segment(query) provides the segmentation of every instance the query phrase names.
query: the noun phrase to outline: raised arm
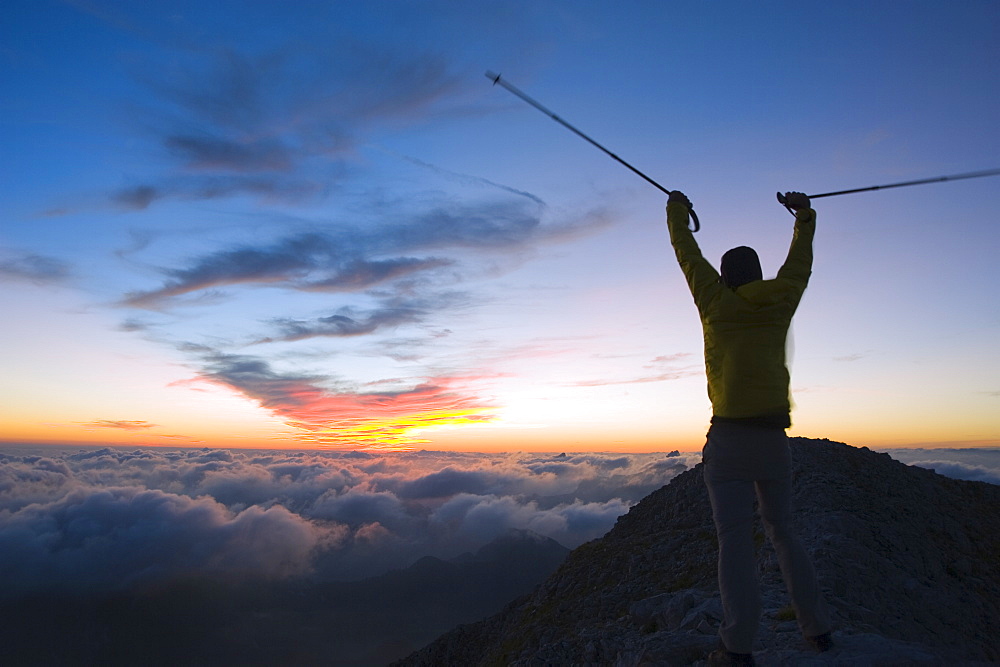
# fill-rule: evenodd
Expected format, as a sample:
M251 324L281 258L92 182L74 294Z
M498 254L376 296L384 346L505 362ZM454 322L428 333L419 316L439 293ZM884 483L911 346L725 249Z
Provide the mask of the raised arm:
M703 256L689 227L689 200L680 191L672 191L667 204L667 224L675 254L699 309L713 290L717 290L719 285L719 273Z
M777 278L793 282L800 291L804 291L810 277L813 258L813 251L812 247L816 222L816 212L811 208L809 198L801 193L792 192L786 194L786 199L790 208L794 210L796 219L792 239L787 258L777 274Z

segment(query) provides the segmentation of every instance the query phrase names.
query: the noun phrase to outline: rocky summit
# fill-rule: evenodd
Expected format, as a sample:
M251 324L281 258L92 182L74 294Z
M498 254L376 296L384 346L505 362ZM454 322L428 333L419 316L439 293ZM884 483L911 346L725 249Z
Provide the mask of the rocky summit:
M1000 662L1000 486L947 478L925 469L905 465L884 454L829 441L796 438L791 441L795 495L794 504L799 533L810 552L834 618L834 649L819 655L808 648L799 632L773 551L758 520L754 534L764 607L755 655L758 665L974 665ZM700 464L633 506L604 537L579 546L544 584L487 620L456 628L397 664L413 666L448 665L618 665L700 665L716 645L721 613L716 577L717 542Z

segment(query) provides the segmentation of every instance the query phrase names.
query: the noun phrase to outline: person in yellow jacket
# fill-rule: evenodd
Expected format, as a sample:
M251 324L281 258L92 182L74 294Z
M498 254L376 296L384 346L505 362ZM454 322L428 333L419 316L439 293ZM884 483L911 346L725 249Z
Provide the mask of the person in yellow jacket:
M718 272L703 256L688 226L691 204L684 194L676 190L668 195L667 220L672 245L695 302L703 327L706 371L713 414L703 453L704 477L710 498L719 544L718 576L724 616L719 632L721 647L709 656L709 665L753 665L752 647L762 611L753 542L753 503L756 495L761 518L775 549L803 637L821 652L832 647L830 618L810 558L791 527L791 458L785 429L790 426L789 374L785 358L788 327L810 278L816 215L806 194L787 193L787 204L795 213L795 226L788 256L774 279L764 280L757 252L745 245L725 252Z

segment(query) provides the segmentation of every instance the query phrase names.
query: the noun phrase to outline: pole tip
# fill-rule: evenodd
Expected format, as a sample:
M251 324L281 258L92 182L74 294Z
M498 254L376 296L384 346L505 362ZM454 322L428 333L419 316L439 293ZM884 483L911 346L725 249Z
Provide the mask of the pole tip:
M496 85L499 81L502 75L490 71L486 71L485 74L486 77L493 81L493 84Z

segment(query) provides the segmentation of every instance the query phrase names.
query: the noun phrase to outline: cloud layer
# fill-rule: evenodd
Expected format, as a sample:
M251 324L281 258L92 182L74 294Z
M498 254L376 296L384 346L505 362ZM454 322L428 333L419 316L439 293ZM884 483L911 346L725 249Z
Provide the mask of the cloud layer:
M109 590L152 585L188 577L234 580L283 578L309 575L324 579L351 579L406 566L425 554L448 558L479 547L512 528L527 528L573 547L604 534L630 506L692 464L691 456L641 455L494 455L423 452L378 455L364 452L302 453L210 450L72 450L68 451L5 449L0 455L0 585L6 596L48 589Z
M49 448L7 447L0 451L0 595L11 596L54 589L86 591L132 589L196 577L230 581L271 580L308 576L323 580L356 579L407 566L423 556L452 557L475 550L512 528L533 530L572 548L604 534L636 502L700 460L700 454L483 454L440 452L291 452L238 450ZM1000 483L996 450L901 450L896 458L923 458L914 462L952 477Z
M933 470L942 475L956 479L1000 484L1000 450L989 447L979 448L897 449L885 450L894 458L904 463Z

